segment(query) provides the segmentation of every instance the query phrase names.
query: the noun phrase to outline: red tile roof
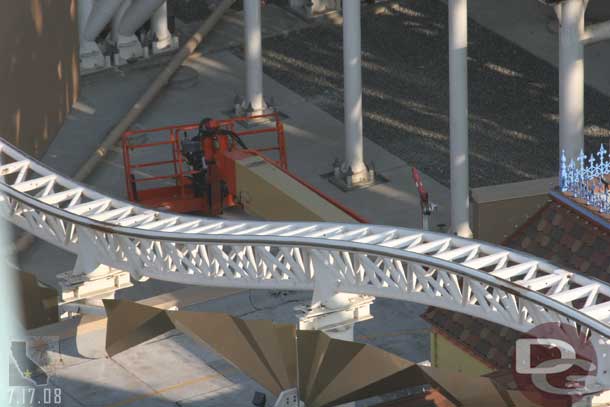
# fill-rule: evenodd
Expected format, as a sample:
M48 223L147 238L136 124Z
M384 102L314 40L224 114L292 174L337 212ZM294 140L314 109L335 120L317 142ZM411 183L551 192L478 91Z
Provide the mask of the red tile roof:
M592 213L577 203L556 193L551 193L551 201L533 216L520 228L504 242L505 246L532 254L538 257L546 259L559 266L610 283L610 222ZM493 368L500 370L509 368L515 342L520 334L511 329L469 316L431 307L422 317L433 325L434 329L468 352L475 355L484 363Z

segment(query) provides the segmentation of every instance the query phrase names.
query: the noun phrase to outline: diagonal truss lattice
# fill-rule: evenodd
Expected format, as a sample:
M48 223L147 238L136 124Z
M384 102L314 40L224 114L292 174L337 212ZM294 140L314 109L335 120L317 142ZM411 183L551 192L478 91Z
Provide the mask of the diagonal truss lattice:
M415 302L447 309L481 318L524 332L539 324L553 322L573 324L600 338L610 338L610 286L600 281L561 269L543 260L505 248L454 236L396 227L355 224L237 221L182 216L146 209L106 196L55 173L0 139L0 214L17 226L56 246L78 255L86 255L105 265L127 271L136 279L150 278L194 285L258 289L314 290L317 278L332 282L337 292L361 294Z

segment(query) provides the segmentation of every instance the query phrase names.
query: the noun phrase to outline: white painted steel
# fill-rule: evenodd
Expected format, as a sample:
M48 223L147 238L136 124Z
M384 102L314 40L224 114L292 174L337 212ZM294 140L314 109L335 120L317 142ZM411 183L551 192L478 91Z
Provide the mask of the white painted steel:
M172 35L169 29L168 24L168 18L167 1L163 1L161 5L153 15L151 21L153 30L156 36L156 45L158 49L162 49L170 46L172 42Z
M79 34L81 41L81 49L82 47L82 43L86 42L85 37L85 33L88 20L92 10L93 10L93 0L79 0L78 5L78 18Z
M251 109L253 114L259 114L266 108L263 93L263 73L262 50L262 29L261 6L260 1L257 0L253 1L244 1L244 49L245 55L246 85L245 108Z
M111 38L114 43L118 43L121 39L122 35L120 33L120 29L122 21L127 11L131 6L133 0L124 0L120 6L115 13L112 18L112 27Z
M111 20L118 10L121 5L125 0L94 0L93 8L89 14L86 26L83 32L85 41L94 41L97 37Z
M454 236L396 227L356 224L233 221L185 216L151 210L108 197L55 173L2 140L0 144L0 215L24 230L63 249L104 265L127 271L136 279L150 278L193 285L255 289L313 290L318 285L327 290L330 281L335 292L388 298L434 306L480 318L524 332L539 324L561 322L574 325L593 336L598 355L598 383L610 390L609 370L610 336L610 286L606 283L561 269L541 259L505 248Z
M119 31L120 35L127 36L131 36L144 24L149 20L154 13L159 9L164 2L164 0L132 0L130 6L126 9L120 22Z
M602 23L593 24L588 26L582 36L582 40L584 45L589 45L610 39L610 21L606 21Z
M129 271L134 278L151 278L194 285L262 289L313 290L318 272L331 273L338 292L369 295L416 302L448 309L482 318L525 332L536 324L553 321L573 322L610 338L610 286L602 282L563 270L541 259L500 247L454 236L396 227L356 224L230 221L179 215L151 210L108 197L55 173L2 140L0 144L3 159L0 168L0 213L12 223L48 242L73 253L81 254L81 244L102 264ZM327 267L312 267L319 261Z
M95 36L92 40L87 40L85 34L90 16L93 9L93 0L79 0L78 5L78 10L79 44L79 52L80 66L82 70L101 68L105 66L105 58L95 40Z
M459 236L464 237L472 237L472 232L469 223L469 158L468 153L469 149L468 140L468 67L467 55L468 43L468 23L467 0L449 0L448 4L449 12L449 71L450 103L450 182L451 204L451 230Z
M344 75L344 112L345 134L345 161L342 169L344 173L362 174L368 171L364 161L363 124L362 89L362 79L361 24L361 6L359 1L349 1L343 3L343 53Z
M561 5L561 11L559 41L559 114L560 118L559 129L559 156L564 150L567 157L577 157L584 146L584 46L581 38L584 32L586 2L582 0L566 0Z

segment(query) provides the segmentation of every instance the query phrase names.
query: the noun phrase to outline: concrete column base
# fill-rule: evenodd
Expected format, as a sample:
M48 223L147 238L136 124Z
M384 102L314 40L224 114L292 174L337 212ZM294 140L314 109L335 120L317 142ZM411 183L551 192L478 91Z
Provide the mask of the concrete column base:
M333 172L329 179L331 183L332 183L344 191L348 191L353 190L367 188L374 185L378 182L375 171L371 166L365 168L367 169L358 173L353 173L350 168L347 172L342 167L337 161L334 165Z
M274 107L268 102L264 100L264 105L262 109L253 109L251 105L246 103L243 99L241 101L237 101L234 107L234 114L239 117L245 117L256 116L274 113L276 111Z
M290 0L289 5L294 11L306 17L310 18L317 17L341 11L341 0Z
M103 69L107 67L107 61L100 48L96 43L91 41L92 42L86 42L82 44L79 50L79 54L80 64L81 71L91 71L96 70Z
M144 51L142 46L138 38L134 35L130 36L119 36L116 46L117 52L114 56L114 64L118 66L126 64L130 59L140 58L144 56Z
M177 36L172 35L164 39L152 42L152 54L155 55L174 51L179 48L179 40Z

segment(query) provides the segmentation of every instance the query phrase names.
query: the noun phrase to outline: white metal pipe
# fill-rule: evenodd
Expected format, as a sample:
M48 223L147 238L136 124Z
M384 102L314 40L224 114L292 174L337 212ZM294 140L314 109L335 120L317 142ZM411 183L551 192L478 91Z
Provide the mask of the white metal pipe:
M171 38L172 36L168 26L168 20L167 1L164 1L158 9L154 13L151 21L152 29L156 36L156 41L161 44L165 45L169 45L171 42Z
M584 21L585 5L583 0L566 0L562 4L559 39L559 113L560 117L559 130L559 155L564 150L567 157L576 158L584 147L584 46L581 40L581 36L584 31Z
M94 41L111 20L123 2L125 0L96 0L93 5L93 7L89 15L85 29L83 32L83 38L87 41Z
M451 213L452 231L462 237L472 237L472 232L469 223L469 178L468 137L468 74L467 59L468 23L467 0L449 0L449 65L450 111L450 159Z
M590 25L587 28L584 32L581 39L584 45L588 45L596 43L602 41L610 39L610 21L604 21L606 22Z
M343 171L351 170L353 174L358 174L367 170L364 160L362 95L361 52L361 9L360 1L346 1L343 5L343 52L344 74L344 108L345 142L346 151Z
M255 112L259 112L265 108L263 94L263 79L261 17L261 5L259 0L252 0L250 1L244 1L244 31L245 39L244 43L245 53L246 77L246 91L245 102L246 108L250 108Z
M123 0L121 5L113 17L112 22L112 40L114 43L118 43L121 36L120 31L120 26L122 21L125 14L132 4L132 0Z
M126 11L120 23L119 34L125 36L132 36L140 27L146 23L159 8L163 4L165 0L133 0L131 6Z
M93 10L93 0L79 0L78 5L78 15L79 33L81 40L81 46L84 41L86 28L88 20L92 10Z

